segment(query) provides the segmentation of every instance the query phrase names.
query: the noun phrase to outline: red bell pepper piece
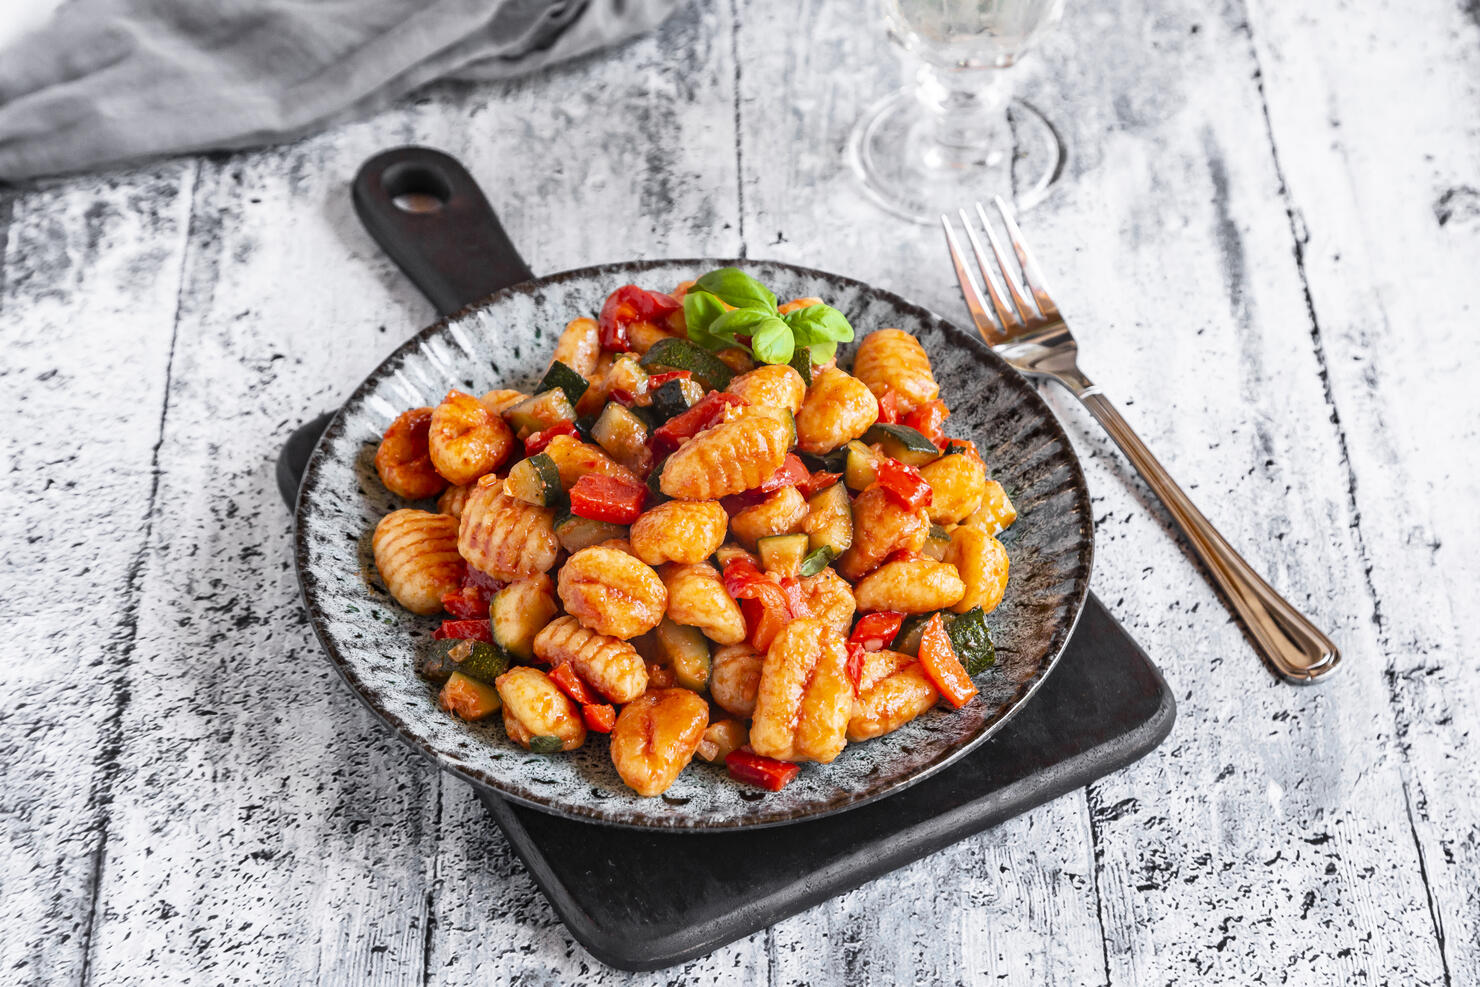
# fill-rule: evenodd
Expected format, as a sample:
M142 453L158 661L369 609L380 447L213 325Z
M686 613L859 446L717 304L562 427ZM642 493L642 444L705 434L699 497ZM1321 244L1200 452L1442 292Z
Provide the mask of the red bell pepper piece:
M726 756L725 761L729 774L736 780L775 792L785 787L800 771L799 765L762 756L746 750L735 750Z
M548 673L551 680L571 699L584 706L598 704L600 699L568 662L562 662Z
M616 718L616 710L612 704L588 704L582 706L582 716L588 729L595 732L608 733L612 731Z
M459 590L443 595L442 600L443 609L455 618L466 620L488 620L492 592L483 587L466 582Z
M809 473L802 461L795 454L787 453L782 465L756 489L763 493L770 493L787 486L796 486L806 481L809 477Z
M678 448L684 440L690 438L721 420L727 407L749 404L742 397L726 392L712 391L687 411L675 416L654 431L652 437L655 451L664 454Z
M893 459L885 458L878 463L876 470L877 481L898 504L912 511L931 504L933 495L930 486L923 478L917 469Z
M433 640L451 639L472 640L492 643L491 621L487 619L477 620L445 620L440 627L433 632Z
M810 475L807 480L797 485L797 489L805 497L809 498L818 492L831 486L841 479L844 474L819 471Z
M641 515L644 502L648 493L647 488L639 483L593 473L589 473L579 478L569 493L571 512L583 518L626 525L635 522Z
M972 456L979 460L981 459L980 454L973 441L956 438L946 438L943 445L943 450L948 451L955 448L959 448L965 450L964 454Z
M741 603L742 613L746 618L752 645L759 651L765 651L778 632L792 619L808 617L812 615L797 580L761 572L750 558L736 558L726 566L723 576L725 587L730 596Z
M692 377L691 372L686 370L674 370L651 375L647 379L649 393L670 380L687 379Z
M894 424L899 422L898 395L892 388L888 388L882 397L878 398L878 415L877 422L885 424Z
M860 644L850 640L846 646L848 656L845 666L845 672L851 683L855 697L859 696L862 674L868 651Z
M555 437L562 435L575 435L577 431L575 424L569 421L562 421L544 430L533 433L526 438L525 443L526 456L533 456L544 450Z
M943 401L937 399L926 402L904 416L901 423L916 430L940 448L947 440L941 427L949 415L949 411Z
M849 642L858 644L867 651L878 651L888 648L899 632L905 615L901 612L889 611L882 611L867 614L860 618L849 638Z
M624 388L614 387L608 392L608 397L622 406L630 408L636 403L636 395Z
M681 308L680 303L668 295L643 289L633 285L626 285L617 289L608 296L601 310L598 321L601 349L622 353L631 346L627 326L636 321L654 321L667 316Z
M920 643L918 656L922 669L941 694L956 708L962 707L978 693L977 688L956 656L938 612L926 624Z

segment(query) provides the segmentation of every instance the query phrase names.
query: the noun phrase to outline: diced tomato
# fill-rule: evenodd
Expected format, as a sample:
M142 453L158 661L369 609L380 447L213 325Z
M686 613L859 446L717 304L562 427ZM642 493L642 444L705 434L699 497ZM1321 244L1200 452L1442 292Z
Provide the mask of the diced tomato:
M796 777L800 770L799 765L762 756L746 750L735 750L726 756L725 761L729 774L736 780L775 792L780 790Z
M616 710L612 704L588 704L582 706L582 716L588 729L595 732L608 733L612 731L616 718Z
M673 370L656 374L650 375L647 380L649 392L672 380L692 378L691 372L687 370Z
M720 499L720 504L731 517L743 510L760 503L766 498L767 494L760 492L758 488L737 494L727 496Z
M464 619L444 621L440 627L433 632L433 638L437 640L450 639L473 640L492 643L491 621L487 619L478 620Z
M794 454L788 453L781 466L756 489L763 493L770 493L787 486L796 486L805 481L809 478L809 473L802 461Z
M849 638L849 642L858 644L867 651L877 651L886 649L898 634L905 615L901 612L889 611L882 611L867 614L860 618Z
M588 705L600 703L600 699L582 679L569 662L562 662L548 673L550 678L566 695L579 704Z
M750 635L751 644L759 651L765 651L775 636L790 620L811 616L811 610L802 594L799 582L794 579L761 572L752 560L738 557L726 566L723 577L726 589L730 596L740 602Z
M918 431L937 446L941 446L947 441L941 427L949 415L949 411L943 401L937 399L926 402L904 416L901 423Z
M488 620L492 591L480 586L465 581L463 587L442 597L443 609L455 618L467 620Z
M636 396L625 388L613 387L608 394L610 399L626 407L632 407L636 402Z
M545 449L554 438L561 435L575 435L577 431L575 424L569 421L562 421L544 430L533 433L525 440L526 456L533 456Z
M569 493L571 512L583 518L620 524L631 524L639 518L648 492L643 484L595 473L589 473L579 478Z
M831 486L841 479L844 474L819 471L810 475L807 480L797 485L797 489L805 497L809 498L818 492Z
M655 451L665 454L679 447L683 441L716 424L723 416L727 407L744 405L749 403L737 395L719 391L712 391L687 411L675 416L654 431L652 437Z
M976 695L978 690L955 654L938 612L925 625L919 648L918 656L922 669L941 694L956 708L962 707Z
M894 424L899 422L898 394L890 388L885 390L884 395L878 399L878 422L885 424Z
M855 697L859 695L862 673L868 651L860 644L851 640L846 645L848 657L845 666L845 673L852 684Z
M932 490L917 469L890 458L882 458L876 466L876 481L887 491L894 500L907 509L913 511L921 507L930 505L932 501Z
M628 327L632 322L661 320L682 307L680 303L669 295L646 290L634 285L626 285L617 289L608 296L599 315L600 344L602 349L615 352L625 352L630 346Z

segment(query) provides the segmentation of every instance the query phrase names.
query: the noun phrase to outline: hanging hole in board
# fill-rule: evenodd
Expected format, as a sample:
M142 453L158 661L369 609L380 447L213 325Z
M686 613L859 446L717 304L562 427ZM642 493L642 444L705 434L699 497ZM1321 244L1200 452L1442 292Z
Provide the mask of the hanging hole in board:
M383 187L394 205L401 211L414 214L437 213L451 198L451 188L445 177L438 171L423 164L408 163L387 168L382 177Z

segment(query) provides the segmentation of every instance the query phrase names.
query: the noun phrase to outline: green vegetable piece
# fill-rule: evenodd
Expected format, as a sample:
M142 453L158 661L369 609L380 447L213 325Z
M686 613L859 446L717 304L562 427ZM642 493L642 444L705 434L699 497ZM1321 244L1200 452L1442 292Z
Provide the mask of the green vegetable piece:
M839 554L832 545L823 545L809 552L802 560L799 570L800 577L809 577L817 575L833 561Z
M564 392L573 406L579 403L582 396L589 387L589 381L563 362L556 360L551 365L549 369L537 387L537 392L544 392L557 387Z
M460 662L457 671L480 682L490 685L508 669L510 663L507 655L500 649L491 644L480 641L463 642L473 645L470 651Z
M692 289L711 293L730 305L740 308L760 308L774 314L777 310L776 296L761 283L737 268L727 267L708 272L697 280Z
M529 748L532 753L544 755L553 754L559 752L563 749L563 741L559 737L551 735L541 735L532 737L529 742Z
M976 607L963 614L954 615L946 629L956 655L969 675L977 676L995 664L995 648L986 624L985 614L981 607Z
M710 327L726 310L724 303L715 295L705 291L691 289L685 296L683 302L688 338L701 346L716 349L721 348L722 343L714 339L710 333Z
M812 371L813 361L810 351L805 347L797 346L794 351L790 365L802 378L806 386L810 387L812 382Z
M905 618L898 633L891 645L892 650L912 656L917 656L925 625L934 613L912 615Z
M722 391L730 382L734 374L727 366L710 353L689 341L675 338L668 338L657 341L639 361L642 368L661 367L677 370L687 370L707 388Z

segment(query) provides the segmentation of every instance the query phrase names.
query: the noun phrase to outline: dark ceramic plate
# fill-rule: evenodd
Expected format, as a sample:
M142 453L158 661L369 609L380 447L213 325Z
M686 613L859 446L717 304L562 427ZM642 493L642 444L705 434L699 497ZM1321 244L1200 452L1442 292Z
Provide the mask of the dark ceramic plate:
M558 274L504 290L420 332L390 355L356 390L335 417L308 464L296 509L296 555L301 587L313 627L336 667L359 696L401 736L443 768L521 803L564 816L624 826L695 832L767 826L814 818L866 803L926 778L986 739L1029 699L1058 659L1085 602L1092 559L1092 523L1086 481L1063 431L1035 390L975 338L897 296L842 277L775 262L680 260L607 265ZM947 431L976 441L992 476L1002 482L1019 509L1019 521L1001 537L1011 560L1011 578L1004 601L989 618L1000 661L977 680L981 696L959 712L938 706L891 735L847 748L831 765L808 765L783 792L766 793L729 781L722 768L696 761L663 797L640 798L623 785L612 768L605 739L595 734L575 753L552 757L529 754L506 739L500 723L467 724L439 710L434 691L414 674L413 662L437 621L406 613L386 595L372 567L371 534L380 517L404 504L383 489L372 463L379 437L396 415L409 407L433 405L453 386L476 393L496 387L532 388L542 374L559 330L575 314L595 312L612 288L628 282L663 287L727 263L742 266L784 297L820 296L845 313L860 334L888 326L915 333L928 351L952 415ZM844 366L852 364L850 346L839 357Z

